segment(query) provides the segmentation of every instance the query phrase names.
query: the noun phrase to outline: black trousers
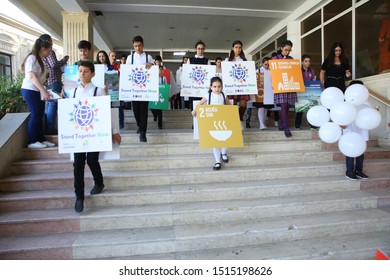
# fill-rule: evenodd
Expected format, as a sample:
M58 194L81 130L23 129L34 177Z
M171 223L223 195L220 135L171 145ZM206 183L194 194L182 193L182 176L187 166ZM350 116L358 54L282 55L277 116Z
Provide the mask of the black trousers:
M99 160L99 152L90 152L86 153L74 153L74 183L75 193L77 198L84 198L84 190L85 186L84 179L84 175L85 163L87 163L92 173L95 185L103 185L103 177Z
M137 125L141 133L146 133L147 129L148 111L148 106L149 102L147 101L132 101L133 112L136 120Z
M154 117L155 118L156 118L158 123L158 127L161 128L162 126L162 110L158 109L151 109L152 113Z
M202 98L193 97L189 97L189 105L191 110L195 109L193 107L193 101L197 100L201 100Z
M347 157L346 158L346 162L347 172L351 172L356 170L357 171L361 171L362 173L363 169L364 155L363 153L361 156L355 158Z

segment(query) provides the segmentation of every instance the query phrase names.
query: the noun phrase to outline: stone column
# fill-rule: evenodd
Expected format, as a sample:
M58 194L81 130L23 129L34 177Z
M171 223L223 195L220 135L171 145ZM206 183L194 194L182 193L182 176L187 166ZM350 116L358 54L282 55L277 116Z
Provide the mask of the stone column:
M301 59L301 49L300 26L300 22L298 21L292 21L287 24L287 39L293 42L293 51L290 55L296 59Z
M92 57L94 48L93 43L93 19L91 14L86 12L66 12L61 12L63 20L63 37L64 41L63 43L64 55L69 55L70 57L68 65L72 65L73 64L80 59L79 52L77 46L79 41L84 40L91 42L92 46L91 55Z

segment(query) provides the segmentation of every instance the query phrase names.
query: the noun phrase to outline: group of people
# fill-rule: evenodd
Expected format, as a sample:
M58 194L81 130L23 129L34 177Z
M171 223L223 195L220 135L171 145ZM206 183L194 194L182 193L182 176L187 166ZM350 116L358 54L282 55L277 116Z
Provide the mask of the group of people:
M25 59L22 66L25 73L21 91L30 111L30 117L28 125L28 148L32 149L50 147L55 147L54 143L47 141L44 134L56 134L55 121L57 103L50 100L51 94L43 84L48 76L48 87L58 93L62 93L62 67L67 63L69 56L57 61L55 53L52 49L52 38L48 35L43 33L35 42L32 50ZM91 195L100 194L104 188L103 178L99 162L99 152L90 152L86 153L76 153L74 157L74 186L76 195L75 212L82 212L84 208L84 174L85 162L90 167L94 180L94 186L90 192ZM320 80L324 87L336 86L345 92L345 78L351 76L349 64L341 44L336 42L321 68ZM95 73L94 62L90 59L91 43L82 39L78 45L80 60L76 62L79 70L80 84L75 90L70 98L99 96L107 94L107 88L97 88L90 82ZM222 88L222 81L220 75L222 58L216 58L216 77L211 79L210 89L200 101L199 105L204 104L230 104L229 100L233 100L233 104L239 104L239 117L242 123L250 95L224 96ZM132 42L134 50L130 55L121 57L121 64L143 65L148 70L156 61L144 51L144 42L142 36L135 36ZM288 124L288 113L290 106L294 105L297 100L297 93L291 93L274 94L274 104L280 105L281 109L280 126L286 137L292 137ZM148 108L148 101L132 101L132 107L138 128L140 142L147 142L146 134L147 130ZM98 51L95 63L104 64L107 71L121 69L116 61L116 53L112 52ZM195 46L196 53L194 57L184 58L182 63L210 65L211 61L204 56L206 45L200 40ZM246 61L242 42L237 40L233 42L230 54L224 61ZM291 59L290 53L293 45L291 41L287 40L282 42L280 49L271 59ZM224 163L229 162L226 148L213 148L215 160L214 170L221 170L221 158ZM305 80L315 80L316 76L314 72L310 67L310 57L305 54L302 58L302 73ZM268 106L261 103L255 103L254 106L258 108L258 115L260 123L260 129L264 129ZM355 167L348 159L348 172L362 176L367 176L362 173L362 159L359 159ZM113 142L121 143L121 138L118 128L113 123ZM259 71L269 71L269 58L264 58L262 67ZM160 129L162 122L162 112L154 111L155 120L158 120ZM194 98L190 98L187 104L195 117L196 111L192 104ZM163 67L160 60L160 83L166 83L162 74ZM43 128L42 122L46 103L46 129ZM302 115L297 114L296 127L300 126ZM123 128L123 106L120 118L120 127ZM47 76L46 69L50 71ZM275 124L278 120L276 114Z

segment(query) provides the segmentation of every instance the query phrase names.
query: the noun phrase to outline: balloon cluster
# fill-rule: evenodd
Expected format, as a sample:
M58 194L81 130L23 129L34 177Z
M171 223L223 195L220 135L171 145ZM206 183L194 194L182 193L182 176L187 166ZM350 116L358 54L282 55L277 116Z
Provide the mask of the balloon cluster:
M348 132L343 134L342 127L349 126L356 126L360 129L369 130L376 128L381 123L381 116L378 111L365 104L369 95L367 88L360 84L355 84L348 87L344 95L342 91L335 87L331 87L327 88L322 92L320 100L322 105L315 106L310 109L307 114L307 119L310 124L314 126L320 127L319 132L319 136L321 140L327 143L338 143L339 150L346 156L351 157L357 157L363 154L366 149L366 142L360 134L356 132Z

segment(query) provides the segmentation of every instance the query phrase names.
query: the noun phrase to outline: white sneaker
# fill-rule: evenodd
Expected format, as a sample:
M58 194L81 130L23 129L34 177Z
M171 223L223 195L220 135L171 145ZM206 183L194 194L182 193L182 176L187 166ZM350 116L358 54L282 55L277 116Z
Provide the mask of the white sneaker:
M40 149L45 148L48 146L40 142L34 142L36 143L29 144L28 147L30 149Z
M245 125L244 127L244 122L242 121L240 121L241 129L243 132Z
M278 121L274 121L276 122L274 123L275 127L279 127L279 125Z
M57 146L53 143L48 141L45 141L41 143L45 145L48 147L53 147Z
M266 126L262 123L260 123L260 130L263 130L267 128L267 126Z

